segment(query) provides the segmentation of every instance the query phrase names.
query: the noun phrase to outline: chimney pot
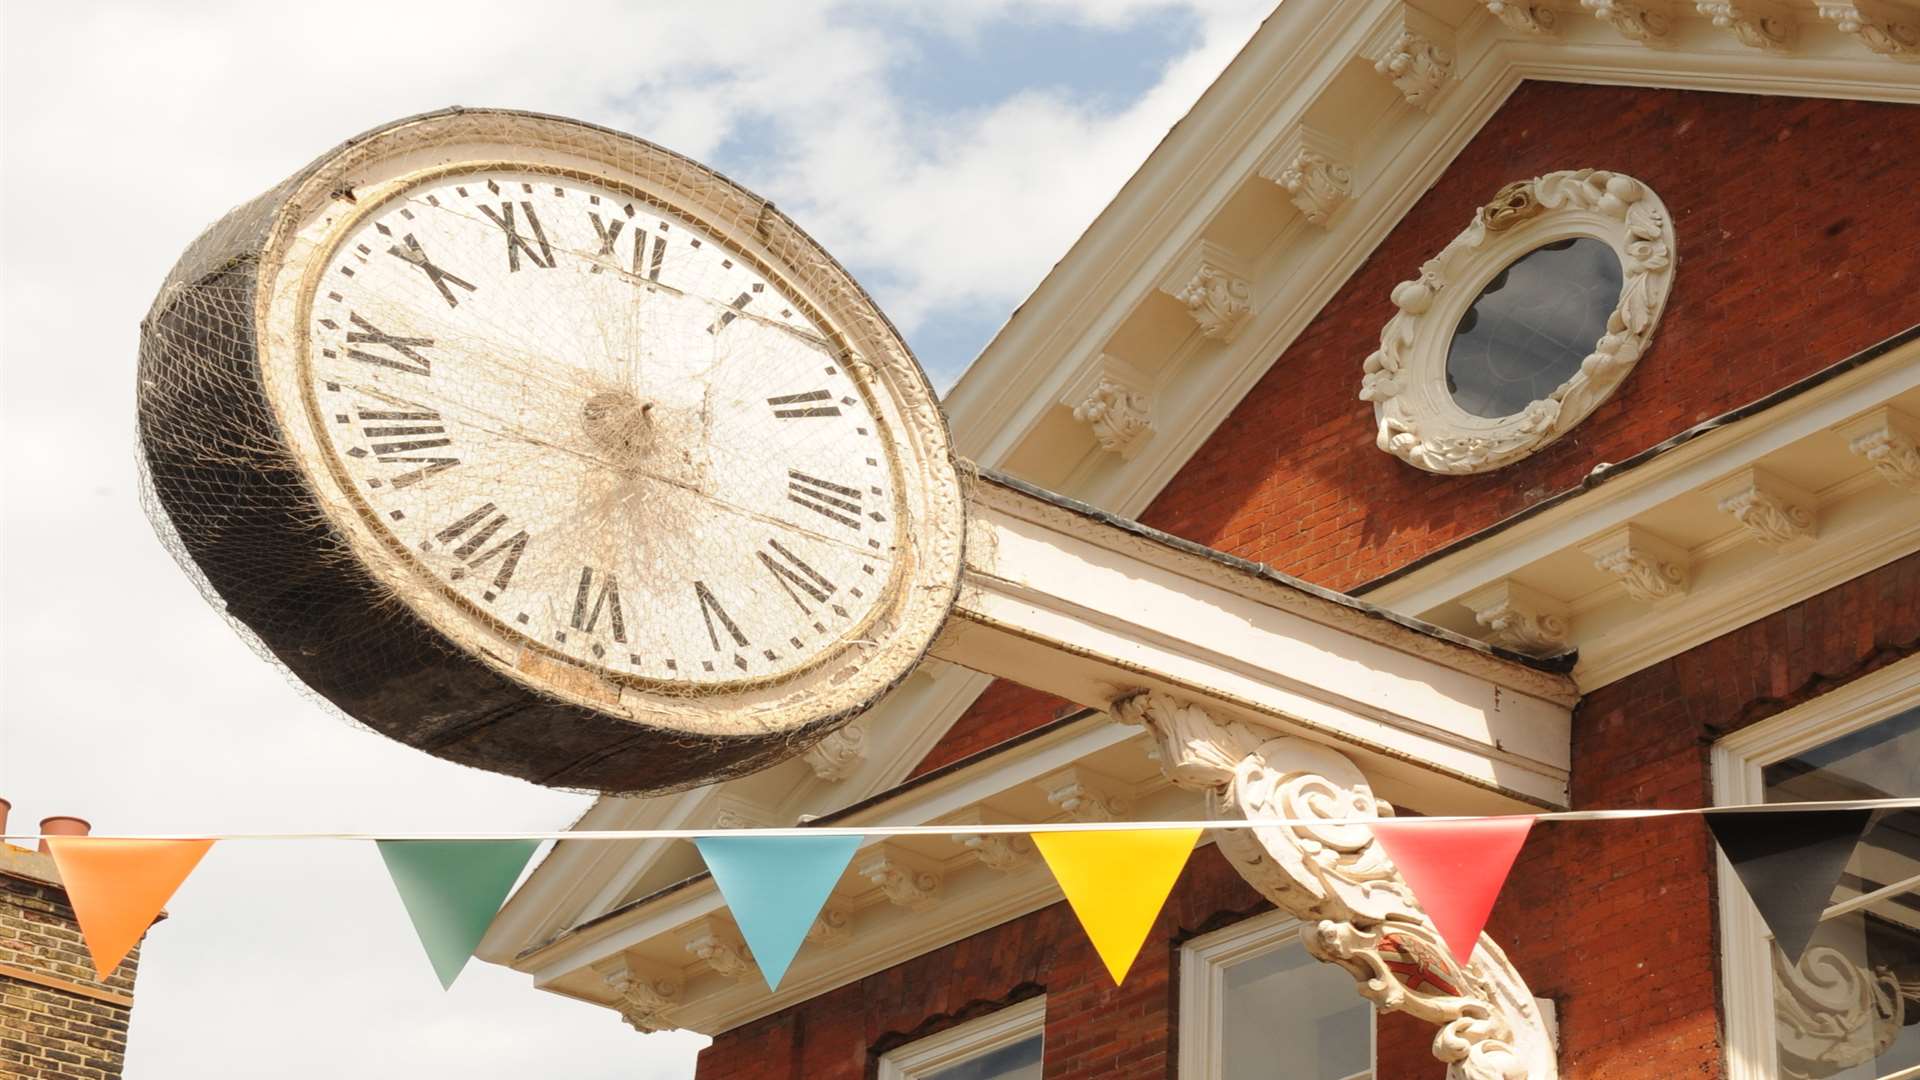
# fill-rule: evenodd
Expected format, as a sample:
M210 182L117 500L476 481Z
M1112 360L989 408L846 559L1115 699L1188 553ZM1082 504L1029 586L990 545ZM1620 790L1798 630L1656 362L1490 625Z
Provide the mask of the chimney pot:
M50 836L68 837L69 836L89 836L91 825L86 819L70 816L53 816L42 819L40 826L41 838L38 849L42 853L51 853L46 838Z
M4 798L0 798L0 835L6 835L6 827L11 808L11 802Z

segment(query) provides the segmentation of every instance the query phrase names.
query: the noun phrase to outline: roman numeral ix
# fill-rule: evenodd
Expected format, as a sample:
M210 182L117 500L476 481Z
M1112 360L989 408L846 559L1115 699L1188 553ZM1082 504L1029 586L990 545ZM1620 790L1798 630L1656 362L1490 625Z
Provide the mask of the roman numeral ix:
M500 559L492 581L492 590L484 594L489 602L508 587L530 540L528 532L523 529L481 551L508 523L508 515L498 511L494 503L488 502L434 535L434 539L441 544L460 543L450 552L454 557L465 561L465 566L452 570L451 578L458 581L470 572L482 570L496 558Z
M422 270L437 288L450 307L458 307L458 299L450 286L458 286L470 293L476 291L476 286L433 263L423 250L413 234L405 234L402 239L404 246L398 244L390 246L388 253Z
M478 209L505 232L510 272L520 270L520 256L523 252L538 268L550 268L554 265L553 254L540 223L530 202L523 201L519 204L527 224L539 246L539 252L517 231L514 205L510 202L502 202L498 214L490 206L482 205Z

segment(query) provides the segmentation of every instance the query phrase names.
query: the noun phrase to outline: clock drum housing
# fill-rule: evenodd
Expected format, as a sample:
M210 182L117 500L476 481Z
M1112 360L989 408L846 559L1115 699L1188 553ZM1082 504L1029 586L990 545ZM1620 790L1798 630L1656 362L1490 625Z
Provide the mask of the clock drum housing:
M773 206L703 166L631 136L565 119L508 111L455 109L402 120L347 142L213 226L182 255L142 325L137 419L150 516L163 540L209 599L261 650L357 722L435 756L553 786L624 794L674 791L757 770L797 754L873 703L917 665L953 606L962 564L963 503L948 435L932 389L896 330L833 258Z

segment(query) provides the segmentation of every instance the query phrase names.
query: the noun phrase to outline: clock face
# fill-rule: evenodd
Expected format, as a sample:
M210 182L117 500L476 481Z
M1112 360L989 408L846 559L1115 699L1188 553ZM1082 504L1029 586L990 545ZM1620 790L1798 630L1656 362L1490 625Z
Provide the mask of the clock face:
M905 523L887 417L825 318L768 268L700 225L636 194L574 173L505 166L446 172L413 182L350 218L312 272L302 362L295 381L320 454L371 536L387 548L413 588L507 640L616 682L700 691L791 677L868 634L895 588Z

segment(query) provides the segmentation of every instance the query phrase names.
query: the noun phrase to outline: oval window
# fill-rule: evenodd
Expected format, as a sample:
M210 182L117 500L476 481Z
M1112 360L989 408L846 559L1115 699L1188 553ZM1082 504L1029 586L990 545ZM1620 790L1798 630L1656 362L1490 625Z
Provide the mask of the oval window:
M1605 333L1609 316L1619 303L1623 276L1621 263L1612 245L1590 236L1559 240L1534 249L1500 271L1479 294L1456 328L1446 358L1446 386L1456 404L1471 415L1493 419L1506 418L1549 396L1572 377Z

